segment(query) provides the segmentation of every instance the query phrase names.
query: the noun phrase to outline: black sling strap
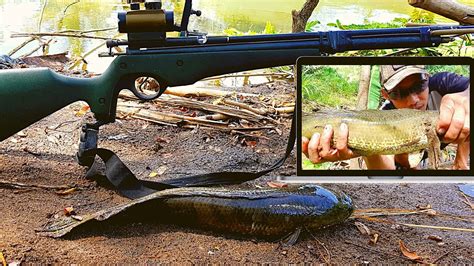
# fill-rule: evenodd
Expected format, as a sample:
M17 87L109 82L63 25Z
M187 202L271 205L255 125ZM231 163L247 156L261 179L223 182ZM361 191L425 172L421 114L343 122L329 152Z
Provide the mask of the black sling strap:
M170 180L160 181L148 181L138 179L124 163L120 159L115 153L109 150L101 148L93 149L86 151L85 155L88 156L98 155L105 163L105 177L97 174L97 166L95 162L88 171L86 176L91 179L94 179L100 183L108 183L114 186L120 194L128 198L135 199L145 196L157 191L171 188L186 187L223 185L238 184L255 179L268 173L280 167L285 161L290 154L294 146L296 139L296 110L293 115L290 133L285 155L270 167L266 169L256 172L230 172L226 171L195 175L178 178Z

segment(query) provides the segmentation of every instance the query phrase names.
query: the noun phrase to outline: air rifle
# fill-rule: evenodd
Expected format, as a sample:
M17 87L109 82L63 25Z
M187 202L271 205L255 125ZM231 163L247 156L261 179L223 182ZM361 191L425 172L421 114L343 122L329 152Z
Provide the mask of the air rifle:
M87 101L97 122L83 125L77 158L81 165L91 165L93 157L85 155L85 151L97 148L98 131L101 125L115 121L118 93L126 88L142 100L152 100L158 97L170 86L190 85L206 77L247 70L294 64L299 56L318 56L353 50L400 48L433 47L452 41L456 35L474 32L474 26L433 26L405 28L362 30L352 30L283 34L242 36L208 36L203 33L188 30L189 19L191 15L201 16L201 11L192 10L192 0L186 0L180 24L175 24L173 11L163 10L160 0L152 1L132 1L130 11L118 13L118 27L120 32L127 33L127 40L108 40L107 45L109 52L102 56L116 57L106 71L101 76L90 78L77 78L64 76L46 68L4 70L0 72L0 141L75 101ZM152 95L144 93L135 87L135 81L141 77L153 77L159 84L159 89ZM126 46L125 53L114 53L113 48L117 46ZM180 37L167 37L168 32L180 32Z

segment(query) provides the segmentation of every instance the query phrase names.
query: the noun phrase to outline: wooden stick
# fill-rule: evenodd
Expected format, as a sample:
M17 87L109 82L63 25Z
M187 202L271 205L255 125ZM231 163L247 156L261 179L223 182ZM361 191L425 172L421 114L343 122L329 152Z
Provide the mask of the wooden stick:
M227 99L223 99L222 102L229 105L236 106L242 109L247 110L256 114L260 115L264 115L268 113L268 111L267 110L259 109L254 108L246 104L230 100Z
M278 107L274 108L277 113L280 114L284 114L293 113L295 108L294 106L289 106L287 107Z
M220 113L226 115L243 119L254 122L258 122L262 120L268 120L272 121L273 119L258 115L246 110L240 110L232 108L225 106L218 106L216 105L189 99L183 97L166 95L162 95L161 97L155 100L156 102L163 103L167 105L181 106L208 111L216 113ZM135 100L137 98L127 91L121 91L119 95L122 98Z
M167 88L164 94L169 94L177 96L186 97L194 96L199 97L211 97L209 96L218 97L222 97L232 95L247 97L260 97L260 95L256 94L237 92L231 91L227 91L215 89L203 88L192 86L177 86L173 87Z
M23 188L38 188L45 189L62 190L71 188L72 187L66 185L56 186L47 185L27 184L18 182L14 182L5 180L0 180L0 187L12 188L16 189Z
M60 33L59 32L53 33L55 32L51 33L37 32L39 33L19 33L11 34L10 38L27 37L43 37L47 36L64 37L84 38L94 39L107 40L111 38L109 37L105 37L95 36L82 34L78 34Z
M345 239L345 243L353 245L367 250L376 253L382 253L393 257L406 259L406 258L400 255L394 254L380 250L369 247L371 246L366 246L362 245L346 240Z
M78 30L68 29L60 31L60 33L69 33L73 32L82 34L87 33L98 32L114 30L117 30L117 27L111 27L109 28L96 29L86 30Z
M9 52L8 53L9 56L11 56L17 52L22 48L31 42L37 39L38 38L32 37L30 37L30 38L26 40L22 43L13 49Z
M40 17L38 23L38 31L42 30L41 29L42 22L45 9L48 2L48 0L45 0L42 7Z
M457 248L453 249L452 249L446 252L428 264L435 264L441 259L454 251L458 250L457 249ZM461 250L464 248L459 249Z
M458 231L469 232L474 233L474 229L472 228L459 228L449 227L435 226L425 225L409 224L401 223L397 223L395 224L403 225L408 227L421 228L425 228L443 230Z
M246 77L265 76L274 77L287 76L291 76L294 74L292 73L287 73L283 72L281 73L263 73L243 74L233 74L227 75L215 76L207 78L201 79L204 81L220 79L229 78Z

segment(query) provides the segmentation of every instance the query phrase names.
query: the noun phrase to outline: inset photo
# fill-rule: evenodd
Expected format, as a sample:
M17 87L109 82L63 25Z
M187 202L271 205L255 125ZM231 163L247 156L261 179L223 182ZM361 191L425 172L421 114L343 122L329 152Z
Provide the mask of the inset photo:
M470 168L470 80L471 60L467 58L355 58L351 57L329 58L310 58L299 58L298 68L298 175L334 175L349 170L351 175L430 175L443 173L443 175L468 175Z

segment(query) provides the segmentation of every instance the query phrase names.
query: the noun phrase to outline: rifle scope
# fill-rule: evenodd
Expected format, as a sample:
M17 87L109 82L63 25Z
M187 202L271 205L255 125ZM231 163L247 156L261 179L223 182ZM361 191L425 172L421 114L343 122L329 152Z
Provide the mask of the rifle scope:
M162 9L162 0L133 1L127 0L130 5L130 11L122 11L118 13L118 17L119 21L118 25L120 33L145 32L166 32L175 30L174 19L174 12ZM140 9L140 3L144 3L145 9Z

